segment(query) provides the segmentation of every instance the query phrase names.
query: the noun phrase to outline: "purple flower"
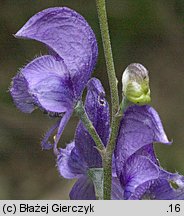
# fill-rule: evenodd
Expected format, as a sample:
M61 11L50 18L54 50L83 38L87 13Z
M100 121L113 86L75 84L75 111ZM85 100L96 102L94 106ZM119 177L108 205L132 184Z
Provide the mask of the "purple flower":
M55 141L55 149L61 135L66 125L72 114L74 108L78 100L80 100L82 93L93 71L97 60L98 50L95 36L91 28L83 17L71 9L64 7L59 7L57 8L50 8L42 11L33 16L15 35L15 37L25 39L33 39L43 43L49 48L51 54L42 56L35 59L23 68L20 71L13 79L10 91L17 108L26 113L30 113L37 107L50 115L50 116L59 117L59 119L56 123L45 136L42 142L43 148L50 148L53 146L47 141L56 128L58 128L58 130Z
M170 173L166 171L160 166L158 161L156 158L153 147L153 143L158 143L171 144L168 140L164 131L159 117L156 111L152 107L148 106L131 106L126 111L120 125L119 135L117 141L115 153L116 167L118 177L121 183L123 196L118 199L184 199L184 177L176 173ZM174 183L178 189L173 188Z
M65 149L59 149L60 153L58 156L57 161L58 170L63 177L69 179L77 178L77 181L73 187L70 193L70 198L73 199L83 200L90 199L95 199L95 193L93 184L91 180L88 175L89 168L102 168L102 162L101 157L98 151L95 147L96 145L86 129L80 121L76 130L75 139L72 143L68 144ZM108 103L105 98L105 93L103 88L99 80L94 78L89 81L87 86L88 90L85 103L85 109L88 115L101 139L104 145L106 145L108 141L110 132L110 124L109 107Z

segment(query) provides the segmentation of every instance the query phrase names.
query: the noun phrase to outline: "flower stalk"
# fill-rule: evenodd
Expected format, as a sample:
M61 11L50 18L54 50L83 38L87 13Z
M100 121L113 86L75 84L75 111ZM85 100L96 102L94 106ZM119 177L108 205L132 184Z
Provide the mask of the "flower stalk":
M106 200L110 200L111 198L111 183L112 179L111 175L112 169L112 157L115 146L115 142L119 127L119 123L122 115L118 114L119 106L119 101L118 90L117 86L118 82L116 77L114 64L111 45L110 40L108 24L107 17L105 0L96 0L96 3L99 20L103 44L104 52L106 63L108 77L109 81L111 96L112 112L111 129L111 133L110 140L107 146L105 154L103 158L104 178L104 199Z
M96 144L98 151L102 154L105 149L105 148L100 137L99 136L96 130L88 116L83 105L82 101L79 101L76 106L75 108L75 112L82 122L86 128Z
M115 116L118 111L119 103L118 90L117 86L118 82L116 77L114 63L113 58L111 45L110 41L109 30L108 26L106 9L105 0L96 0L96 3L99 20L100 25L101 33L103 44L104 52L106 63L107 70L110 88L111 94L112 112L112 118Z

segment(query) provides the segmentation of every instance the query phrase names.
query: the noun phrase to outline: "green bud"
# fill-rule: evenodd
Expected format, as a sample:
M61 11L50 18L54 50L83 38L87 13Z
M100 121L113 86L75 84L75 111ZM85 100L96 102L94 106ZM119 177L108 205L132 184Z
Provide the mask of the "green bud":
M125 70L122 77L123 91L123 95L131 102L142 105L149 103L151 100L150 94L149 81L148 70L142 65L138 63L132 63L134 64L130 64Z

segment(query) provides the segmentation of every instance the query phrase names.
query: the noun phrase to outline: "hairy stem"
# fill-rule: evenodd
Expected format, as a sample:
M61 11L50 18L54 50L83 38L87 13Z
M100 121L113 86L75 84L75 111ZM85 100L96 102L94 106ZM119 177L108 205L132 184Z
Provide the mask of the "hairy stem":
M105 0L96 0L97 9L98 13L99 20L101 32L103 44L104 52L106 63L107 70L109 82L111 94L112 112L112 119L118 111L119 103L118 91L117 86L118 82L116 77L114 64L111 46L109 32L108 26L106 9Z
M76 106L75 108L75 112L82 122L86 128L96 144L97 148L101 154L104 152L105 148L100 137L99 136L96 130L88 116L82 103L82 101L79 101Z
M116 76L111 46L109 32L107 18L106 7L105 0L96 0L97 9L98 13L99 20L101 32L103 44L104 52L106 63L109 82L111 95L112 113L111 129L111 133L110 140L108 144L104 155L103 156L104 180L104 199L106 200L110 200L111 198L111 185L112 177L111 175L112 171L112 156L114 151L116 138L118 133L120 118L121 120L121 113L119 116L118 112L119 106L119 101L117 84L118 84Z
M111 190L112 174L112 158L111 156L107 154L107 151L103 158L103 167L104 171L103 186L103 196L104 200L111 200Z
M111 129L112 129L111 134L110 141L107 146L106 149L105 154L103 158L104 177L104 199L106 200L110 200L111 198L111 191L112 173L112 158L115 147L116 142L116 138L118 134L119 126L120 121L121 117L119 114L117 117L113 118Z

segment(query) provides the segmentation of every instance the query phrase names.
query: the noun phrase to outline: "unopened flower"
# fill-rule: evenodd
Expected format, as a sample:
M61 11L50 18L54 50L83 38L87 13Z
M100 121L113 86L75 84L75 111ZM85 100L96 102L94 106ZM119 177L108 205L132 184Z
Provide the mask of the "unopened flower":
M149 78L147 69L142 65L137 63L132 63L134 64L130 64L125 70L122 77L123 93L124 96L131 102L132 102L136 104L143 105L148 103L151 101L149 83Z
M66 125L72 114L74 108L78 100L80 100L82 93L91 75L96 63L98 52L97 44L95 36L91 28L83 17L71 9L64 7L58 7L44 10L33 16L15 35L16 38L29 39L33 39L44 43L49 49L51 54L42 56L35 59L23 68L20 71L13 79L10 90L12 96L17 108L26 113L30 113L37 107L52 116L60 118L45 136L42 142L42 148L52 148L52 145L47 141L56 128L59 128L55 140L55 148Z

